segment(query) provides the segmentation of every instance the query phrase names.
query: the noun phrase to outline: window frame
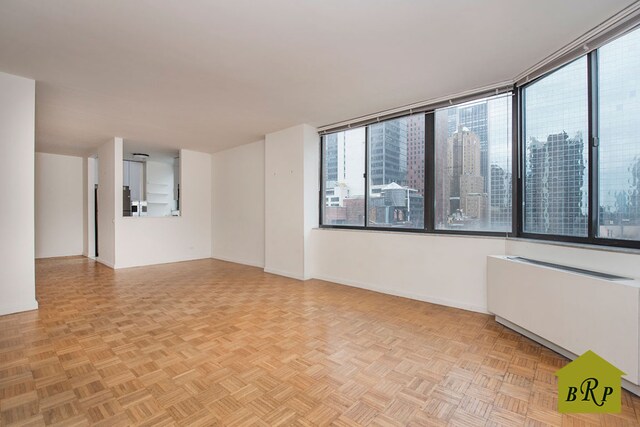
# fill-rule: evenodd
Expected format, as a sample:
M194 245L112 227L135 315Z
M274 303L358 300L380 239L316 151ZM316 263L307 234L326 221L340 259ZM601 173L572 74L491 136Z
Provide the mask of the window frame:
M467 96L459 100L427 106L419 111L406 111L384 117L386 121L417 114L425 114L424 185L424 220L422 229L395 227L373 227L368 225L369 157L369 126L374 120L360 122L355 127L345 126L322 132L320 140L320 166L319 227L333 229L387 231L398 233L408 233L448 235L501 237L530 239L541 243L554 242L588 246L594 249L619 248L624 249L640 249L640 240L620 239L612 239L598 236L599 216L599 136L599 69L598 59L599 49L633 31L640 31L639 24L625 29L587 53L573 56L529 81L517 80L511 88L501 92L511 94L511 118L512 218L511 232L435 229L435 113L437 109L450 105L457 105L494 96L486 91ZM525 96L525 89L584 56L587 60L587 135L586 139L588 164L585 175L589 181L587 187L587 237L524 232L525 217L525 170L526 143L524 136L526 118L524 114ZM363 226L328 224L324 224L324 160L323 156L325 136L332 133L339 132L358 127L365 127L365 193L364 198L365 220ZM494 95L499 95L497 88Z
M465 104L469 104L477 101L495 98L502 96L511 96L512 99L511 110L512 121L511 126L511 162L512 192L511 215L512 221L511 230L505 231L469 230L443 229L435 229L435 222L436 217L435 208L435 196L436 163L435 118L435 111L444 107L437 108L430 110L433 122L432 125L431 138L430 157L432 163L429 165L431 174L431 181L434 185L428 187L430 191L430 197L429 201L430 211L430 233L440 235L482 236L495 237L514 237L516 228L514 223L515 207L515 183L514 179L517 168L516 156L514 154L514 148L517 144L515 139L516 135L515 128L513 124L516 113L514 106L514 102L516 97L515 85L513 90L499 94L493 95L484 94L463 102L450 104L450 107L459 106ZM425 189L427 187L425 182ZM427 130L425 125L425 131Z
M325 181L324 172L325 164L323 155L325 147L325 136L335 133L344 132L348 130L339 130L335 132L328 132L320 136L320 178L319 201L319 227L329 229L354 230L386 231L410 233L426 233L425 228L382 227L373 227L368 225L369 176L370 172L369 149L369 125L355 126L349 129L355 129L363 127L365 131L365 148L364 159L365 165L363 178L364 180L364 225L356 225L324 224L324 209L326 206L324 202L325 186ZM409 113L394 117L388 120L398 119L418 114L425 114L425 134L427 131L427 126L426 124L428 113L419 113L413 114ZM427 188L426 169L425 171L425 193ZM425 158L427 155L427 142L425 139ZM427 199L425 195L425 206L424 210L426 215L427 208L426 203Z
M320 161L319 176L319 221L318 223L320 228L354 229L360 230L366 227L367 221L367 208L368 174L366 161L368 152L368 145L367 141L368 137L368 126L354 126L352 128L341 130L320 135L319 154ZM324 224L324 210L326 206L325 169L324 155L325 143L325 137L328 135L357 129L359 128L364 128L365 132L365 151L364 156L365 166L363 180L364 178L364 206L363 225L343 224Z
M320 183L319 224L320 228L335 229L367 230L387 232L445 235L500 237L530 239L541 243L554 242L589 246L595 249L617 248L624 249L640 249L640 240L618 239L598 237L599 183L599 117L598 54L600 48L628 33L623 32L587 53L574 57L527 82L515 83L510 91L502 92L511 94L512 98L511 112L512 118L511 124L512 140L511 154L512 176L512 226L510 232L435 229L435 111L444 105L435 105L418 112L407 111L384 119L393 119L418 114L425 114L424 187L424 228L416 229L397 227L368 227L369 162L368 155L369 146L368 123L362 123L355 127L365 127L366 136L365 155L365 221L363 226L323 224L324 208L324 183L323 179L325 135L345 130L340 129L322 134L320 140ZM524 139L524 131L526 120L524 113L525 98L524 93L527 87L545 78L569 64L583 57L587 58L587 137L585 142L588 148L587 158L588 163L585 175L588 181L587 237L524 232L525 170L526 145ZM459 102L449 102L451 106L491 97L484 91Z
M382 123L408 117L422 115L425 121L424 148L424 155L423 160L425 160L424 182L423 207L423 228L395 227L382 227L369 225L369 202L370 196L369 192L370 182L370 172L371 160L369 156L370 137L369 132L369 128L370 124L365 125L365 169L365 221L364 226L356 228L363 228L376 231L391 231L414 232L424 233L427 228L426 222L427 198L426 194L427 184L426 157L428 157L427 124L427 118L431 112L415 113L410 112L405 114L382 121L376 123Z
M518 140L513 142L520 147L518 161L519 165L518 172L520 181L517 186L520 198L518 205L519 210L515 212L518 225L516 237L539 240L568 242L582 244L589 244L589 238L592 232L591 228L592 202L591 197L593 181L591 176L592 162L592 113L593 109L592 100L591 60L586 54L571 60L518 87L516 91L518 98L518 115L519 119L518 128ZM525 232L525 220L526 182L525 178L526 170L526 142L524 138L526 121L525 108L526 99L525 92L526 88L553 74L585 56L587 56L586 66L587 70L587 135L585 143L588 148L587 156L588 162L588 168L585 174L588 180L587 193L588 208L587 213L587 237L553 234Z
M319 227L327 229L358 230L444 235L503 237L513 237L515 228L513 224L514 212L513 194L514 186L512 182L512 224L511 231L488 231L444 229L435 229L435 190L433 186L436 178L435 161L435 112L443 106L437 106L418 113L408 112L384 120L393 120L420 114L425 115L424 138L424 191L423 228L385 227L368 226L368 201L370 164L369 157L369 124L349 128L354 129L361 127L365 127L365 168L364 225L352 225L324 224L325 190L324 172L325 164L324 157L325 139L326 135L347 131L344 129L323 133L320 138L320 178L319 201ZM497 96L483 93L453 105L460 105ZM511 113L513 122L514 118L513 101L516 95L516 91L507 91L498 95L512 97ZM512 127L512 147L511 170L513 178L516 168L516 162L513 155L514 139L514 133Z
M514 186L517 190L517 205L514 212L514 220L517 224L515 237L535 240L559 242L593 246L597 248L610 247L628 249L640 249L640 240L602 238L598 236L599 180L599 93L598 79L599 75L598 62L598 48L547 72L533 80L517 87L514 95L514 102L517 102L517 115L518 120L517 127L518 140L513 142L519 150L517 154L518 174ZM588 185L587 233L586 237L524 232L524 216L525 182L523 169L526 155L525 149L524 132L526 120L524 113L525 99L524 92L527 87L547 77L575 61L585 56L587 60L587 129L588 163L585 175L589 180ZM609 42L624 36L624 33Z

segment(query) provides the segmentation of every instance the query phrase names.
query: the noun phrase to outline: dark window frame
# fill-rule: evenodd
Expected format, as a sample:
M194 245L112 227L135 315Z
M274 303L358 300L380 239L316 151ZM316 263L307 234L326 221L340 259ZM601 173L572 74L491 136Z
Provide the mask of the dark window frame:
M515 198L512 197L511 214L512 212L512 225L511 230L507 231L466 230L444 229L435 229L435 222L436 217L435 208L435 198L436 194L435 189L436 169L435 148L435 112L437 110L449 107L442 107L430 111L433 120L431 132L431 137L429 149L429 156L431 160L429 173L431 181L428 187L430 192L429 206L430 206L429 228L429 233L433 234L444 235L477 236L500 237L514 237L516 228L513 223L515 212L514 204ZM501 96L511 96L513 101L516 97L515 86L514 90L491 96L484 94L472 99L466 100L460 103L453 103L450 107L452 107ZM514 190L514 179L516 168L516 158L513 154L513 147L517 145L514 139L515 134L513 124L513 118L515 114L513 102L511 107L512 123L512 139L511 143L512 147L511 160L512 188L512 195ZM425 131L427 130L427 126L425 126ZM427 191L425 190L425 198Z
M598 54L599 48L572 60L542 75L531 81L516 88L514 102L517 102L518 121L517 126L518 139L516 144L519 151L517 155L518 170L517 181L513 187L517 187L517 205L514 211L514 220L517 226L515 237L535 240L568 243L604 248L609 247L635 249L640 249L640 240L634 240L603 238L598 236L599 182L598 178L599 170L598 156L599 152L599 119ZM524 231L524 217L525 183L523 167L525 163L525 152L524 129L526 118L524 114L525 97L524 92L527 87L547 77L566 66L585 57L587 58L587 127L588 165L585 175L589 181L588 186L587 237L532 233Z
M324 168L324 152L325 136L332 134L346 131L349 129L342 129L335 132L328 132L321 135L320 140L320 176L319 205L319 227L329 229L360 230L443 235L502 237L514 237L514 228L507 232L469 230L435 229L435 174L435 113L438 108L434 108L418 113L408 112L383 121L397 120L404 117L415 116L421 114L425 116L424 134L424 149L423 158L425 167L424 176L425 185L424 189L423 228L387 227L369 226L368 221L368 212L369 170L370 166L369 151L369 125L355 126L350 129L365 128L365 166L364 225L354 225L324 224ZM483 93L475 97L453 105L460 105L493 97ZM515 91L500 93L501 96L510 96L515 99ZM516 161L512 153L512 178L514 175ZM512 199L512 221L514 212ZM512 107L512 119L515 114ZM512 140L512 149L515 145ZM514 133L512 128L512 139Z
M582 55L549 71L527 83L515 88L519 98L518 115L520 120L518 124L518 139L516 143L519 147L519 155L518 159L519 167L519 180L518 184L519 202L516 221L517 223L516 237L538 240L566 242L581 244L590 244L589 238L591 235L591 189L592 183L590 169L585 173L585 177L589 180L587 190L589 194L587 198L589 206L587 210L588 213L587 224L588 237L526 232L524 229L525 223L526 179L526 142L524 138L526 121L525 106L526 101L525 90L528 87L546 78L576 61L583 59L587 55ZM588 166L591 170L591 137L592 133L591 124L592 111L593 107L591 99L591 92L592 88L590 77L591 62L587 58L587 121L587 141L584 142L588 147Z

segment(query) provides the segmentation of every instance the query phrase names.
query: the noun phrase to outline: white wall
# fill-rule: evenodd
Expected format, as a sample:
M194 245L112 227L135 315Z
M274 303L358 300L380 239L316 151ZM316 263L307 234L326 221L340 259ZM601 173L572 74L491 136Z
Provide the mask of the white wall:
M486 283L486 256L504 253L504 238L450 236L351 230L316 229L312 231L313 276L320 279L434 303L481 312L487 312Z
M353 230L317 229L318 181L318 150L315 130L307 126L298 126L267 135L263 154L261 142L242 146L213 155L213 226L212 257L257 266L263 254L259 231L265 229L265 271L301 279L312 277L400 296L481 312L487 312L486 281L487 255L517 255L640 278L640 254L593 248L584 248L493 237L430 235ZM264 157L264 180L260 174L260 161ZM259 216L264 207L265 223ZM264 196L259 190L264 182Z
M212 219L212 257L218 259L260 267L264 267L265 247L265 218L264 214L265 198L265 159L264 155L265 145L264 140L216 153L212 155L212 180L213 196Z
M211 200L212 194L211 181L211 155L182 149L180 153L181 167L181 210L181 217L122 217L122 192L115 194L116 210L116 227L115 268L120 268L192 260L211 257ZM120 150L119 164L121 168L115 178L115 188L122 188L122 150ZM100 158L100 186L102 186L102 174L103 164Z
M43 153L36 153L35 158L35 254L36 258L43 258L63 256L83 255L84 235L85 214L83 184L83 161L81 157L59 155Z
M265 142L265 271L299 279L312 278L305 257L310 257L308 240L311 228L317 224L318 214L317 190L318 186L319 148L319 138L317 132L308 125L301 125L266 135Z
M482 312L487 312L486 295L486 256L491 255L514 255L621 275L633 278L640 278L640 254L589 248L584 248L500 238L428 235L352 230L316 229L312 231L312 275L316 278L440 304Z
M304 278L307 279L313 278L313 269L314 263L311 234L314 228L318 227L319 223L319 188L320 141L317 130L309 126L303 126L303 165L304 169L303 198L303 236L304 258Z
M121 190L116 194L120 197L115 197L116 193L116 181L119 176L120 190L122 187L122 138L114 138L98 148L98 255L97 260L102 263L113 268L116 261L116 232L115 221L117 211L122 216L122 199Z
M3 204L0 223L0 315L29 310L38 309L35 292L34 239L34 205L35 105L35 81L0 72L0 179L3 189Z

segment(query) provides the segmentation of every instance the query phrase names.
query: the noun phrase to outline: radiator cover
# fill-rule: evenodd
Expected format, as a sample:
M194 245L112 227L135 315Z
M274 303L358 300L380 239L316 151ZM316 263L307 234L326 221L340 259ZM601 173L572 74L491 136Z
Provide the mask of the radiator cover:
M609 280L547 266L537 265L503 256L489 256L487 261L488 311L576 355L592 350L625 372L624 380L636 385L640 384L640 284L635 280Z

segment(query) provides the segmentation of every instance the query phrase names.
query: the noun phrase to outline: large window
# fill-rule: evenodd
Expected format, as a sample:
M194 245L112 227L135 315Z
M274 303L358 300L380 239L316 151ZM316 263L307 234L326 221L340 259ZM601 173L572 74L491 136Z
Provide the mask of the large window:
M511 96L507 95L437 110L435 114L435 228L439 230L459 230L505 232L512 231L512 212L511 115L512 105Z
M339 225L364 226L365 208L365 180L364 176L365 168L365 144L366 132L364 127L351 130L328 134L323 137L323 204L323 225Z
M587 236L588 202L588 99L587 58L583 57L528 86L523 91L524 107L524 134L525 156L524 194L524 232L529 233L569 236Z
M640 30L635 30L574 61L523 89L523 140L525 152L523 232L584 242L629 245L626 241L640 241L640 147L637 130L640 115Z
M510 232L512 228L512 130L512 94L507 94L479 100L432 112L414 114L377 122L359 128L326 134L322 139L322 224L328 226L345 226L389 229L393 228L420 231L441 231ZM426 219L435 217L435 225Z
M425 139L425 115L421 114L386 121L370 125L368 131L368 210L368 226L381 227L424 228Z
M599 123L599 167L598 171L599 183L598 194L599 202L598 237L610 239L640 240L640 29L609 43L598 51Z
M482 98L465 98L465 102L453 100L421 109L418 115L411 109L405 116L383 120L374 118L356 128L323 136L323 225L445 233L495 234L500 233L537 239L640 248L640 62L640 29L635 29L590 52L568 51L576 58L544 74L542 69L520 81L514 94L505 86Z

